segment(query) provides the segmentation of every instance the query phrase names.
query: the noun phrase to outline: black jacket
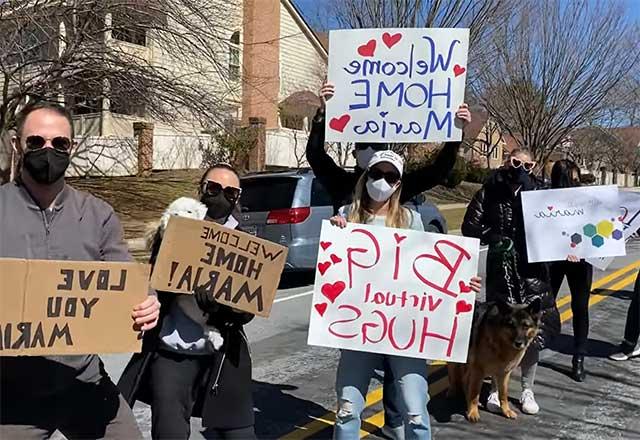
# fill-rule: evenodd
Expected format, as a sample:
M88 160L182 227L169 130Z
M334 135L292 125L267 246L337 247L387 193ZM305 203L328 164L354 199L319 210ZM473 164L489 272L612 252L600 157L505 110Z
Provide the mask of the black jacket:
M354 171L348 171L337 165L325 150L325 115L319 112L314 117L311 131L306 148L306 157L315 175L327 190L332 199L335 213L341 207L351 202L352 194L358 180L364 171L357 166ZM455 164L461 142L446 142L433 162L418 169L404 174L402 180L401 203L405 203L412 198L444 182Z
M527 304L537 297L541 299L543 312L541 331L535 342L539 348L544 348L560 330L560 319L551 290L548 265L544 263L529 263L527 257L526 242L520 193L525 190L536 190L537 184L531 179L516 191L508 184L507 169L498 169L475 195L468 207L462 226L462 235L478 238L485 244L489 245L487 260L486 301L502 300L514 304Z
M220 305L214 313L206 313L194 306L188 307L196 301L191 301L179 306L189 317L212 325L218 329L224 338L224 343L220 350L211 356L211 361L203 375L202 380L196 390L197 397L192 416L203 418L203 426L216 429L232 429L248 427L254 424L252 389L252 368L249 348L243 325L252 320L254 315L246 313L237 313L225 305ZM164 318L179 295L167 292L158 292L158 298L161 304L161 311L158 325L144 336L142 352L134 354L118 383L118 387L131 407L137 399L148 404L151 400L150 365L158 348L160 332ZM152 247L150 263L154 264L161 242L157 235Z

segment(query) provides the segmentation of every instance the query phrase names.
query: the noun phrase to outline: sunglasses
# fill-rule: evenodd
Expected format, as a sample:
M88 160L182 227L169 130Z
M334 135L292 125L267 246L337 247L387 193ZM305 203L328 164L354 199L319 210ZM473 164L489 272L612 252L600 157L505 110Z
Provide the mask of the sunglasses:
M360 151L365 150L369 148L373 149L375 151L385 151L389 149L387 145L386 144L382 144L360 143L356 143L354 146L355 150Z
M377 168L371 168L368 172L369 177L375 181L383 179L388 183L392 185L396 184L400 179L400 175L396 172L393 171L385 172Z
M70 139L66 137L55 137L51 139L45 139L44 137L37 135L26 137L25 142L27 150L36 150L44 148L48 140L50 140L52 147L56 150L63 152L68 152L70 149L72 144Z
M218 182L207 180L203 185L202 189L204 193L214 196L218 196L221 192L229 202L235 203L239 200L242 190L239 188L229 186L224 188Z
M510 160L512 167L517 168L518 168L522 167L525 171L530 172L533 170L536 165L536 162L528 162L522 161L514 157L513 156Z

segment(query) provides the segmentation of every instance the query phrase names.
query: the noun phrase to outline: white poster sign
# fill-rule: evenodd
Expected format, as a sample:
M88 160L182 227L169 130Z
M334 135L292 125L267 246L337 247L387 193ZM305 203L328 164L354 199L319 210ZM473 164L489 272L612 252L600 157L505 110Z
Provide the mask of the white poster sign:
M564 261L568 255L575 255L582 258L625 256L625 246L623 236L623 226L620 220L618 190L616 185L530 191L522 192L522 202L529 262Z
M631 237L640 227L640 192L622 191L619 193L620 207L621 214L619 218L623 225L623 236L626 243ZM615 257L603 257L599 258L590 258L586 260L595 267L601 270L606 270L613 261Z
M470 279L477 274L479 251L479 240L470 238L349 223L344 230L323 221L313 300L311 310L308 344L418 358L459 362L466 362L475 296L469 285Z
M455 111L464 100L469 40L469 30L440 28L426 29L395 28L391 29L363 29L330 31L330 41L328 79L336 88L334 97L328 101L326 111L326 141L415 143L450 141L460 141L462 136L461 124L455 122Z

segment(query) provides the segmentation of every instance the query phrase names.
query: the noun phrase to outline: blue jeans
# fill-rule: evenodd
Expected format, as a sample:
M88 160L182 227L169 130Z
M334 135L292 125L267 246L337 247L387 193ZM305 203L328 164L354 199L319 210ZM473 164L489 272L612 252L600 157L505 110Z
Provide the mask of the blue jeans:
M342 350L337 373L336 386L338 401L338 409L334 433L334 440L355 440L360 438L359 433L361 425L361 414L364 409L369 384L374 372L386 357L387 364L399 386L399 393L395 393L395 405L403 412L405 436L406 440L431 440L430 422L427 408L428 398L427 366L426 360L396 356L389 356L380 354Z

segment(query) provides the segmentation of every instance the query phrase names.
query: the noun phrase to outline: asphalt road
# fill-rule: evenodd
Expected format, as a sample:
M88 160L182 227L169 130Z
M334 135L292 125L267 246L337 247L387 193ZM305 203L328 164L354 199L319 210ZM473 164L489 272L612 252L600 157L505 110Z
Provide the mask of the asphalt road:
M640 359L624 363L616 363L606 358L621 340L630 295L640 263L640 242L630 242L627 256L618 258L607 272L596 271L593 295L591 299L591 328L588 357L586 363L589 375L585 383L577 383L568 377L571 361L571 315L566 284L560 294L559 305L563 321L563 332L552 348L543 352L535 387L537 398L542 410L538 416L527 416L520 413L517 403L520 393L518 377L514 376L510 389L512 405L520 415L516 422L482 411L480 424L470 425L464 418L461 406L444 398L447 382L445 368L431 365L430 388L433 437L437 439L570 439L589 440L612 439L640 439ZM247 328L252 350L257 436L261 438L314 439L331 438L335 398L334 385L338 354L337 350L310 346L306 344L311 295L310 280L302 277L279 290L271 316L268 320L256 318ZM376 439L383 422L379 384L373 381L368 398L362 435ZM103 356L107 370L117 382L129 355ZM135 411L140 425L146 437L150 437L150 412L147 406L136 404ZM192 419L192 438L201 438L199 420Z

